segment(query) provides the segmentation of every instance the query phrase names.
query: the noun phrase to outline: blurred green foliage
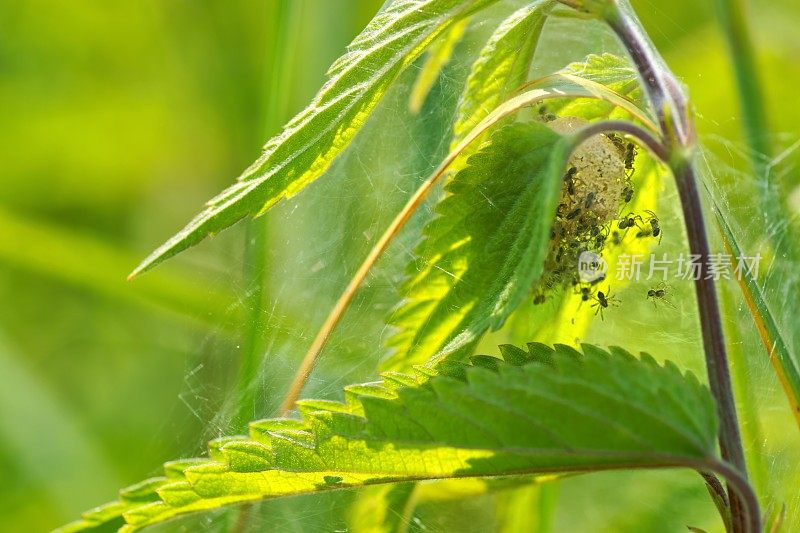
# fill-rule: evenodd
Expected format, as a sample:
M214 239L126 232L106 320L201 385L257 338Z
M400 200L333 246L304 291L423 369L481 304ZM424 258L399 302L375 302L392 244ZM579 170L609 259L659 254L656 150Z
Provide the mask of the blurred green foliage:
M238 226L129 285L123 279L137 261L181 225L255 158L263 141L264 119L274 81L264 75L274 53L265 34L278 0L93 2L13 1L0 3L0 385L0 531L42 531L72 519L85 509L113 497L117 488L157 472L162 461L196 454L226 427L224 404L235 375L241 319L248 289L242 279L244 230ZM336 296L379 232L447 146L446 127L467 68L465 60L492 28L486 21L458 47L418 118L407 113L407 96L414 75L404 76L360 135L353 150L338 161L325 179L269 215L268 291L263 324L269 361L261 377L258 416L271 414L297 362ZM711 0L638 0L633 3L668 62L689 87L698 115L698 124L734 198L747 198L748 157L730 60ZM719 526L702 487L688 473L605 474L564 480L555 517L555 530L674 531L686 524L714 529ZM798 524L798 437L781 392L746 315L739 316L732 305L730 322L741 330L739 364L751 394L745 426L746 446L767 456L761 465L751 463L758 487L775 495L770 504L788 503L791 523ZM307 392L328 397L347 383L371 378L385 333L382 323L415 237L404 237L370 278L328 351L339 358L324 357ZM775 156L800 139L800 109L797 103L800 6L794 0L753 0L748 3ZM321 85L325 70L383 3L378 0L289 0L301 4L295 44L279 81L288 96L282 121L301 109ZM643 322L635 308L651 304L643 301L613 323L596 323L590 340L665 353L693 370L703 369L693 315ZM345 525L345 505L354 495L346 493L266 503L255 509L262 530L330 530ZM490 510L507 506L507 497L487 495L477 499L425 505L418 515L428 529L503 527ZM598 33L571 33L570 22L556 21L547 28L576 45L554 47L538 55L534 72L553 70L589 52L613 47L613 41ZM772 170L787 203L800 184L800 150L789 152ZM223 527L237 516L229 512L190 520L185 526ZM690 290L680 289L681 308L691 309ZM665 221L666 231L681 232L678 221ZM507 1L496 10L506 12L521 1Z

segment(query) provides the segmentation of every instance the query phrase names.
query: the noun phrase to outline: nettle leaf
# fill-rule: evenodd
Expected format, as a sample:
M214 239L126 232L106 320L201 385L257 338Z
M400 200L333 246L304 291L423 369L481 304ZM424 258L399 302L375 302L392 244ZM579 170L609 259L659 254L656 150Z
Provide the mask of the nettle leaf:
M207 207L184 228L145 259L132 273L132 277L231 225L246 216L262 214L280 200L293 196L327 170L335 158L347 147L394 80L438 37L468 16L498 0L396 0L374 18L329 70L329 79L308 107L288 123L281 134L270 140L265 146L262 154L238 179L236 183L208 202Z
M549 243L549 234L558 201L566 144L559 135L542 123L514 123L499 129L479 151L469 158L467 165L448 182L445 196L436 209L437 216L423 230L424 238L415 251L415 258L407 267L409 278L400 290L405 301L389 316L388 323L398 329L386 344L395 351L383 366L389 370L404 370L437 356L437 360L462 356L490 328L497 329L529 293L533 282L541 276Z
M570 81L585 85L586 82L600 86L619 97L628 101L644 115L652 116L649 104L642 90L637 71L627 58L608 53L600 55L589 54L584 61L571 63L554 75L557 79ZM629 118L630 113L604 98L565 98L549 102L547 106L550 112L563 116L577 116L591 121L607 118Z
M539 0L519 9L502 22L489 39L472 66L458 107L456 120L453 127L454 136L452 147L456 145L515 90L526 81L538 41L547 13L552 1Z
M121 500L89 514L64 530L77 531L90 529L124 516L130 531L181 515L254 500L373 484L416 480L593 471L602 469L662 467L715 468L716 421L714 404L709 392L692 374L684 374L671 363L661 365L645 354L639 359L616 347L608 351L586 345L582 353L560 344L553 348L531 343L526 351L512 346L500 347L504 360L486 356L475 358L473 365L453 364L438 372L426 368L415 375L386 373L383 381L345 388L345 403L326 401L304 401L299 404L301 419L264 420L251 423L249 437L228 437L211 441L209 459L195 459L166 464L166 476L152 479L121 492Z

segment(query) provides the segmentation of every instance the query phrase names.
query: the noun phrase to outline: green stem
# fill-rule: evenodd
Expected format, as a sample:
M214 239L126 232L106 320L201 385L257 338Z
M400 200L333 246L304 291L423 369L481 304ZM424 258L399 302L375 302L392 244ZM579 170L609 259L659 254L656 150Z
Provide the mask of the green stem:
M258 376L265 355L267 342L265 321L267 296L267 254L269 247L269 227L265 216L248 221L244 255L244 280L246 291L243 303L246 313L240 348L240 364L235 387L236 415L231 424L238 430L245 427L248 422L260 414L257 404ZM295 47L293 42L297 34L293 27L299 11L298 3L291 0L277 0L270 12L266 30L268 37L267 50L265 98L266 103L262 120L262 140L279 129L283 121L290 84L285 82L287 69Z
M551 482L543 484L539 486L538 503L537 509L538 523L536 533L551 533L554 529L554 525L560 492L560 480L556 480Z
M778 200L776 189L767 182L767 163L770 151L766 111L763 105L763 98L752 40L747 23L745 0L715 0L719 23L727 43L732 66L735 75L746 137L750 147L751 163L756 174L764 180L763 189L763 199L765 206Z

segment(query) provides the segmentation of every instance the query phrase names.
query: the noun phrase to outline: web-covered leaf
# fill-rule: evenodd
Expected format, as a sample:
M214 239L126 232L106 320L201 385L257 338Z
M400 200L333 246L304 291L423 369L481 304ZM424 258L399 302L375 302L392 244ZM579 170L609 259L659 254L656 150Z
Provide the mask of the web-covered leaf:
M409 99L409 110L414 114L419 114L430 92L445 66L450 60L456 47L463 37L470 22L470 18L466 18L451 26L448 31L428 48L427 56L413 87Z
M123 516L128 526L122 529L133 530L187 513L208 510L235 503L379 483L429 479L517 475L616 468L681 466L714 468L716 423L714 403L707 389L690 374L684 374L669 362L662 366L646 355L637 358L617 348L606 351L586 345L581 353L560 344L554 348L531 344L526 351L512 346L501 346L502 360L486 356L473 357L473 365L451 364L437 372L427 369L414 375L386 373L383 381L345 388L346 402L308 401L300 402L301 419L277 419L252 422L249 437L227 437L210 442L210 457L167 463L164 477L152 479L122 491L120 500L85 514L81 520L65 527L62 531L83 531L101 527Z
M737 280L764 347L782 386L793 415L800 427L800 370L790 347L784 339L777 321L768 303L752 269L742 268ZM721 237L727 252L733 257L742 258L744 254L736 236L728 221L727 210L711 196L711 201Z
M547 13L547 9L553 2L540 0L523 7L513 13L498 26L481 51L478 58L472 65L458 108L456 120L453 127L454 136L452 146L457 145L471 130L516 89L526 81L536 47Z
M281 134L267 142L260 157L238 178L237 182L208 202L207 207L184 228L145 259L133 272L133 276L145 271L166 259L233 224L244 217L263 213L281 199L293 196L327 170L333 161L347 146L361 128L371 112L397 76L417 58L431 42L465 17L491 4L497 0L395 0L374 18L329 70L329 79L308 107L288 123Z
M437 216L423 230L424 237L407 269L409 278L400 290L405 301L389 316L389 324L398 329L386 344L395 350L384 366L385 370L406 369L439 354L455 357L462 355L490 328L498 328L530 291L533 282L541 276L550 240L549 234L558 200L564 156L562 137L541 123L517 123L501 128L491 138L448 183L445 196L436 209Z
M551 78L581 83L585 86L587 82L602 87L629 102L644 115L652 116L649 105L642 91L637 71L627 58L608 53L600 55L591 54L583 61L569 64L553 76L541 81L546 81ZM613 103L601 98L586 98L568 99L553 100L547 105L548 111L563 116L577 116L591 121L606 118L631 118L629 113Z

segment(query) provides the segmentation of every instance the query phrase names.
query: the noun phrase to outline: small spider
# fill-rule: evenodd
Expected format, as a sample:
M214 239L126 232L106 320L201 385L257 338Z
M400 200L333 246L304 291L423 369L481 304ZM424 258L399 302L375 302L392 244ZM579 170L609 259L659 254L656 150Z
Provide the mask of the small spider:
M606 136L610 139L621 156L624 156L626 152L626 144L624 140L620 135L612 133Z
M622 194L622 197L625 203L629 203L631 200L634 194L634 189L632 184L629 184L624 187Z
M663 239L663 234L661 229L659 220L657 216L653 211L648 210L644 212L649 215L646 221L650 226L650 231L653 237L659 237L659 245L661 242L662 237Z
M584 209L590 209L592 206L596 195L595 192L589 192L585 198Z
M671 291L671 287L664 282L661 282L656 286L648 290L647 294L647 298L653 302L654 306L658 307L659 302L663 303L674 309L676 307L667 298L668 293Z
M625 164L626 174L629 178L633 173L633 165L634 161L637 151L635 145L632 143L627 143L625 150Z
M574 183L574 179L577 172L577 167L571 166L565 174L564 177L564 181L567 186L567 191L570 196L574 196L575 192Z
M620 218L618 222L618 229L625 230L637 226L642 222L642 217L631 212L627 215Z
M592 308L596 308L595 316L599 313L602 321L604 318L603 311L611 305L618 305L619 301L615 297L611 295L611 290L610 285L606 292L601 291L597 291L597 292L594 298L596 302L592 304Z
M540 120L543 122L551 122L557 119L556 115L549 113L547 107L544 105L540 106L538 111Z
M589 227L589 234L587 240L589 243L593 243L596 248L601 248L609 238L609 228L595 224Z
M608 237L607 233L600 233L594 237L594 244L595 248L599 249L603 247Z
M590 285L588 286L582 283L580 285L575 287L574 293L581 296L581 301L586 302L594 298L594 288Z

